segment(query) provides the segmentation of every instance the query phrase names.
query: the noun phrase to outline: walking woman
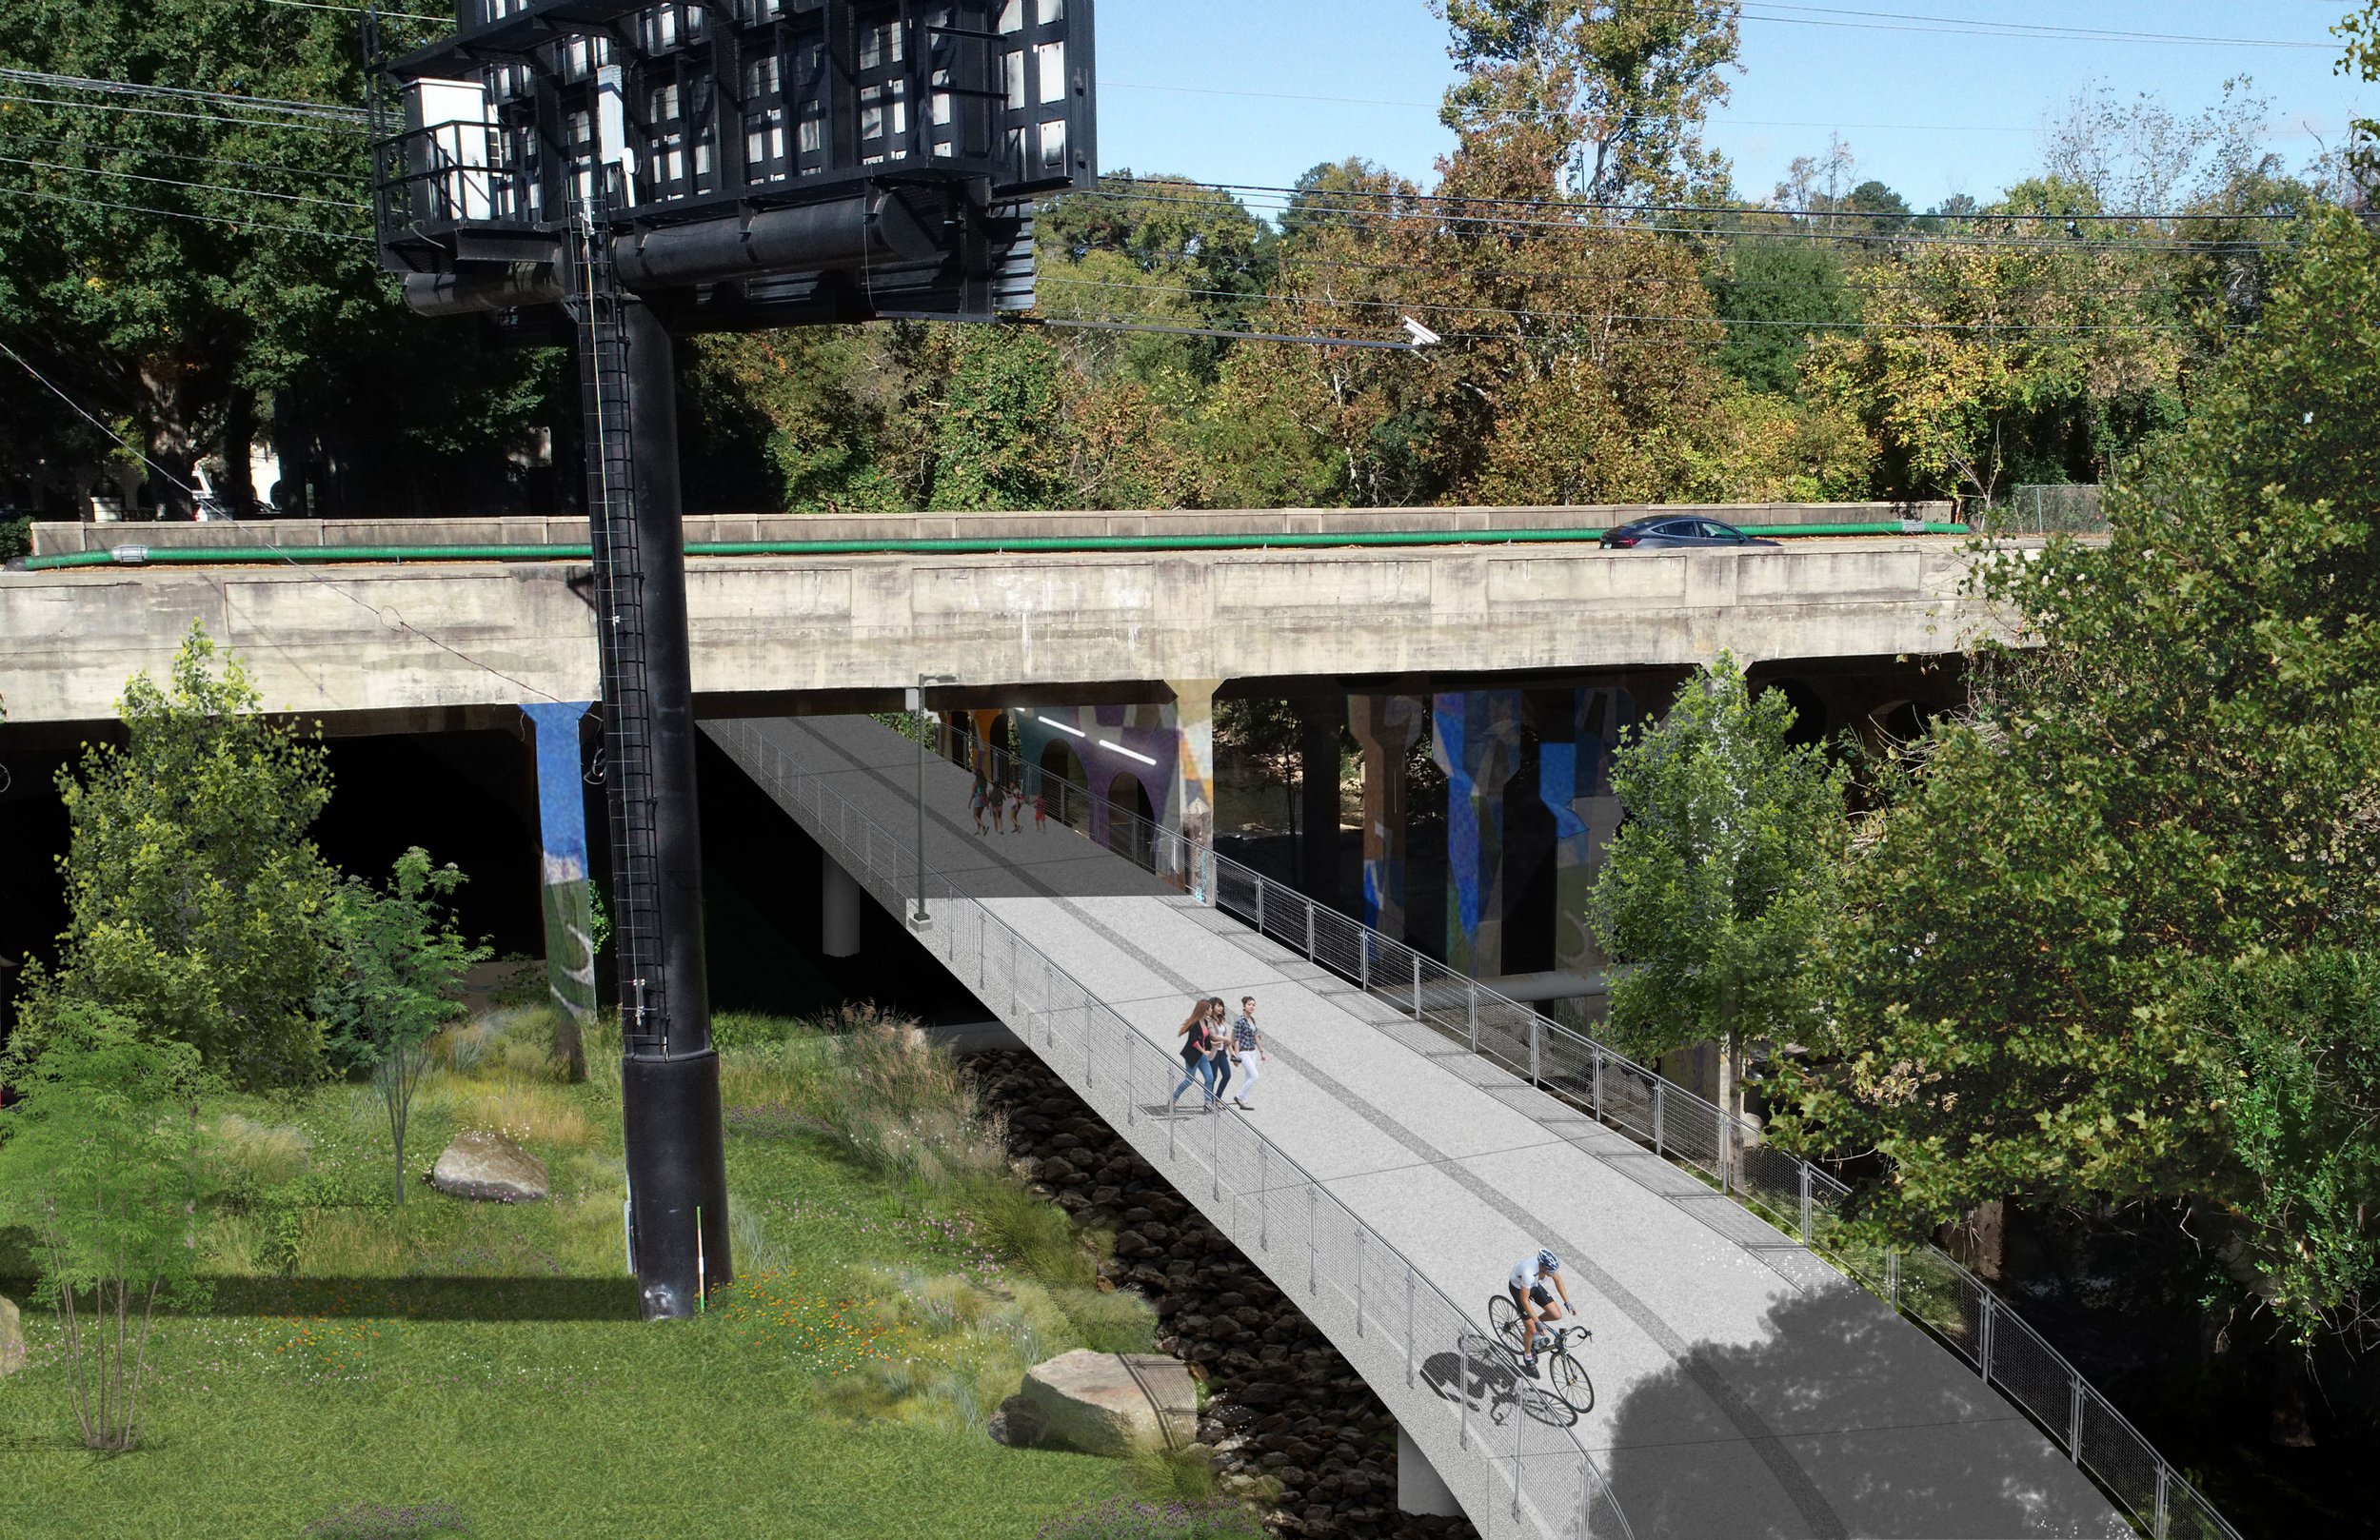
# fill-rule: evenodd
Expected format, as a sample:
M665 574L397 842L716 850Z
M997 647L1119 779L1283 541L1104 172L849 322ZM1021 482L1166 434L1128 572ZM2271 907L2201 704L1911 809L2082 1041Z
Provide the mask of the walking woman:
M1195 1004L1190 1016L1177 1032L1183 1040L1180 1055L1185 1074L1169 1097L1168 1113L1175 1108L1180 1096L1195 1081L1202 1082L1204 1094L1203 1111L1212 1111L1219 1105L1213 1083L1214 1072L1211 1058L1217 1036L1209 1003L1202 999Z
M1222 1103L1232 1076L1231 1037L1226 1028L1227 1007L1220 997L1209 997L1204 1003L1208 1015L1210 1037L1212 1045L1210 1055L1212 1095L1219 1106Z

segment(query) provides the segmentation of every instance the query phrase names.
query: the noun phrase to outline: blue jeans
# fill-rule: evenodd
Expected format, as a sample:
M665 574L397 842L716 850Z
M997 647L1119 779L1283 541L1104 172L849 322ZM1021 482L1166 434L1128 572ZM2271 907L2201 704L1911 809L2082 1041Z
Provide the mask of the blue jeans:
M1210 1059L1202 1055L1194 1059L1185 1058L1185 1074L1169 1096L1169 1105L1177 1101L1183 1092L1195 1082L1202 1082L1206 1104L1212 1105L1216 1099L1214 1085L1214 1068Z

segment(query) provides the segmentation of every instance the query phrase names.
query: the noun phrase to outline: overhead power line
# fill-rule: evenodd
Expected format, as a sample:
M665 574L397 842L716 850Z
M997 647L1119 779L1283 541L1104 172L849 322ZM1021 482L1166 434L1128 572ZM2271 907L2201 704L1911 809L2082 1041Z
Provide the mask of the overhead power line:
M35 96L0 92L0 102L8 102L65 111L108 112L204 123L223 128L280 129L325 133L355 131L360 126L308 118L242 118L108 101L64 100L49 96Z
M2080 249L2192 250L2237 250L2262 246L2287 249L2295 243L2119 237L2084 244L2071 238L1901 230L1889 236L1851 234L1840 230L1787 229L1729 227L1712 223L1681 224L1648 221L1597 225L1579 220L1530 219L1442 209L1341 210L1359 219L1383 222L1403 221L1469 227L1552 230L1582 237L1619 237L1647 234L1676 234L1714 240L1817 240L1840 243L1848 239L1889 240L1897 244ZM1103 189L1062 194L1061 198L1094 198L1212 207L1212 200L1146 192ZM1972 215L1909 216L1913 223L1921 218L1981 224L2059 225L2067 222L2056 215L1975 214ZM1832 214L1823 217L1849 219L1873 216ZM1737 214L1758 214L1755 210L1731 210Z
M0 187L0 198L28 198L50 202L280 233L312 236L323 239L374 245L374 237L325 230L272 221L199 213L41 191L30 188Z
M0 165L15 165L79 175L95 176L318 206L364 212L367 207L362 203L300 194L277 192L235 186L149 175L0 155Z
M2205 47L2250 48L2299 50L2330 49L2335 44L2291 39L2260 38L2059 26L1782 3L1778 0L1755 0L1743 8L1742 20L1850 30L2007 37L2051 41ZM1657 10L1678 14L1693 14L1692 8L1641 6L1640 10Z
M362 109L312 102L143 84L13 69L0 69L0 81L32 89L188 101L362 126L367 117Z
M1273 294L1239 295L1225 291L1101 281L1050 279L1048 286L1053 291L1066 286L1151 293L1176 298L1223 296L1255 302L1469 316L1506 316L1520 320L1579 321L1602 324L1684 325L1853 332L1933 331L2067 334L2188 332L2191 328L2163 324L2132 323L2075 325L2012 322L1876 322L1720 317L1707 314L1649 314L1565 309L1533 309L1432 302L1414 299L1357 299L1327 296ZM1225 331L1213 334L1244 338L1248 334Z
M0 125L0 141L82 149L99 153L191 163L360 185L369 179L363 171L335 171L319 168L235 159L176 151L149 147L113 144L84 138L65 138L27 134Z
M1144 186L1193 187L1276 201L1293 200L1300 211L1363 213L1364 207L1335 207L1330 200L1450 206L1459 209L1475 206L1548 210L1664 214L1762 215L1812 219L2033 219L2068 223L2172 223L2294 220L2295 214L2114 212L2033 215L2006 213L1951 215L1834 207L1749 207L1733 204L1700 204L1501 197L1326 188L1304 188L1278 185L1218 183L1173 183L1151 179L1124 185L1123 192ZM1445 217L1465 219L1472 216L1458 212Z

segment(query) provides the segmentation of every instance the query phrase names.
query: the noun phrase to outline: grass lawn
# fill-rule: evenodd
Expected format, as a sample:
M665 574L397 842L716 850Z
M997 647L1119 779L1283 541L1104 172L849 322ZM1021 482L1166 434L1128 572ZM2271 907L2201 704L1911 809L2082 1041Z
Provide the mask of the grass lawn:
M940 1068L847 1052L848 1039L804 1033L731 1051L725 1071L740 1283L696 1323L641 1324L622 1253L617 1083L563 1086L545 1067L533 1017L458 1030L422 1096L408 1155L417 1174L462 1127L504 1127L549 1166L553 1200L516 1208L464 1203L415 1185L396 1207L386 1133L368 1088L335 1084L277 1103L231 1096L207 1110L209 1153L229 1187L201 1231L215 1293L204 1309L161 1317L152 1344L156 1371L144 1447L117 1458L85 1452L70 1415L59 1333L49 1312L27 1308L28 1368L0 1385L0 1537L290 1537L354 1505L453 1504L482 1537L1023 1537L1053 1517L1123 1490L1122 1467L1082 1456L1002 1449L983 1435L983 1416L1032 1361L1074 1346L1131 1347L1149 1332L1138 1302L1101 1293L1062 1216L1016 1191ZM22 1273L25 1255L0 1245L0 1266Z

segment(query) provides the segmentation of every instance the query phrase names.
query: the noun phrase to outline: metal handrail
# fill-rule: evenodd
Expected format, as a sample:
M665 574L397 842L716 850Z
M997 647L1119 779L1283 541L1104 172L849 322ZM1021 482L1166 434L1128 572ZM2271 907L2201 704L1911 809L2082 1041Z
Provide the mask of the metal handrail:
M2151 1540L2241 1540L2238 1531L2081 1372L1986 1282L1933 1243L1866 1257L1831 1242L1853 1190L1832 1174L1763 1142L1759 1125L1696 1095L1599 1040L1535 1010L1311 898L970 734L964 741L1000 784L1064 788L1061 798L1102 804L1106 819L1149 831L1130 851L1109 847L1356 985L1359 989L1667 1158L1714 1180L1722 1193L1799 1241L1943 1344L2040 1428L2055 1446L2119 1502ZM934 747L954 758L961 736L937 718ZM2022 1388L2047 1380L2063 1389L2055 1398L2028 1398ZM1169 841L1175 849L1170 864L1153 859Z
M1517 1407L1511 1454L1488 1448L1488 1430L1473 1428L1473 1382L1489 1383L1482 1368L1497 1363L1493 1334L1291 1155L1246 1120L1218 1116L1206 1119L1207 1159L1169 1118L1164 1150L1140 1150L1152 1164L1205 1176L1208 1207L1225 1209L1220 1224L1257 1256L1273 1256L1281 1192L1305 1192L1306 1289L1281 1284L1314 1314L1352 1315L1353 1335L1390 1333L1379 1348L1340 1343L1351 1361L1359 1353L1391 1379L1400 1353L1406 1391L1423 1391L1422 1308L1456 1330L1434 1352L1458 1352L1461 1372L1455 1395L1455 1447L1483 1468L1492 1500L1480 1528L1494 1540L1504 1519L1538 1540L1592 1540L1596 1533L1634 1540L1634 1533L1599 1466L1570 1427L1551 1428L1563 1446L1550 1455L1529 1451L1530 1428L1546 1426ZM1141 1033L1030 940L916 858L914 841L890 833L816 775L791 764L774 743L736 722L714 727L732 755L740 748L760 762L745 765L815 817L814 834L839 862L898 911L916 881L931 884L936 925L918 938L980 994L1005 997L1004 1017L1042 1048L1044 1060L1092 1103L1117 1099L1098 1085L1101 1043L1116 1044L1124 1052L1122 1116L1127 1127L1144 1116L1132 1093L1150 1081L1161 1088L1180 1071L1180 1061ZM1336 1299L1323 1298L1319 1237L1325 1201L1354 1240L1353 1280L1333 1273ZM1256 1153L1253 1184L1227 1175L1221 1147L1226 1124L1241 1146ZM1383 1298L1366 1286L1387 1260L1402 1273ZM1434 1386L1406 1399L1445 1412L1446 1393ZM1021 963L1040 969L1040 989L1028 989ZM1175 1187L1196 1204L1199 1183L1176 1179ZM1446 1433L1400 1417L1409 1432ZM1080 1000L1081 1031L1070 1025ZM1073 997L1058 1005L1060 984Z

